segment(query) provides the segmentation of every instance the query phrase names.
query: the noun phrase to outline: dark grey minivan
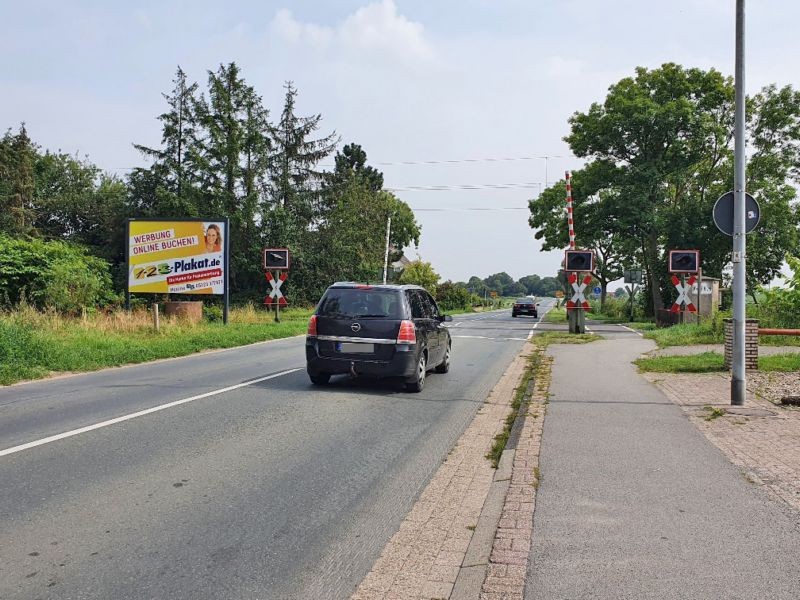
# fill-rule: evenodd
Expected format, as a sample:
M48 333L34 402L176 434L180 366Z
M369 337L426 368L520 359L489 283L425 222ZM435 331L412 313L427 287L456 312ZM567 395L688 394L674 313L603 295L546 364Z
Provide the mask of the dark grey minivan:
M417 392L422 391L427 371L435 368L437 373L446 373L449 369L451 353L451 336L442 323L453 320L450 316L442 315L433 297L423 287L412 285L368 285L349 282L340 282L328 287L309 322L306 344L307 371L314 385L326 385L334 374L350 374L354 376L399 377L403 379L407 390Z

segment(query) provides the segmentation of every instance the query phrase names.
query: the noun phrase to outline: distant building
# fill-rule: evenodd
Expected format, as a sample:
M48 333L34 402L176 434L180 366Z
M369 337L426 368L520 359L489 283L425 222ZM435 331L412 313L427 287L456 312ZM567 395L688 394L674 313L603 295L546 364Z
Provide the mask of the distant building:
M398 260L391 263L391 268L398 278L403 271L412 261L403 254Z

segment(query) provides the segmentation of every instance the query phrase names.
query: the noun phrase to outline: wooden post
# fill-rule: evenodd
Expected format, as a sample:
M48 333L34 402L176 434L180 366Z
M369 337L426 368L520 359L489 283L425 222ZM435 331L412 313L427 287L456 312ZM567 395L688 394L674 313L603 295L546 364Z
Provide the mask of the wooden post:
M158 303L153 303L152 306L153 321L155 332L160 330L159 307Z

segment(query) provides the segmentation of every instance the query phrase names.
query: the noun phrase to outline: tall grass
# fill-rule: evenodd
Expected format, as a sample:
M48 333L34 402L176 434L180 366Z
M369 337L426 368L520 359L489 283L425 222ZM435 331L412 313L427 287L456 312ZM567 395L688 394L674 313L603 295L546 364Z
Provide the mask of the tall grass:
M251 305L232 309L228 326L218 322L189 323L185 320L162 318L159 331L154 331L151 314L145 310L99 313L77 318L66 317L53 311L41 312L22 304L17 310L0 313L0 384L5 385L27 379L39 378L52 373L88 371L106 367L186 355L208 349L225 348L301 334L305 331L311 309L289 309L281 313L281 323L275 323L273 315Z

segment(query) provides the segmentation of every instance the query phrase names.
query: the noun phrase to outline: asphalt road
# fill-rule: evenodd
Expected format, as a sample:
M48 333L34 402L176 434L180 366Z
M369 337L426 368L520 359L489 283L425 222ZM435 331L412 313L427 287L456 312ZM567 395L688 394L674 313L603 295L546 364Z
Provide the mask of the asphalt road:
M509 311L457 317L451 324L454 350L450 374L429 376L423 394L404 394L395 384L339 378L326 388L313 388L305 375L303 337L166 361L0 388L0 599L169 598L173 599L346 598L360 581L536 324L534 318L511 318Z

